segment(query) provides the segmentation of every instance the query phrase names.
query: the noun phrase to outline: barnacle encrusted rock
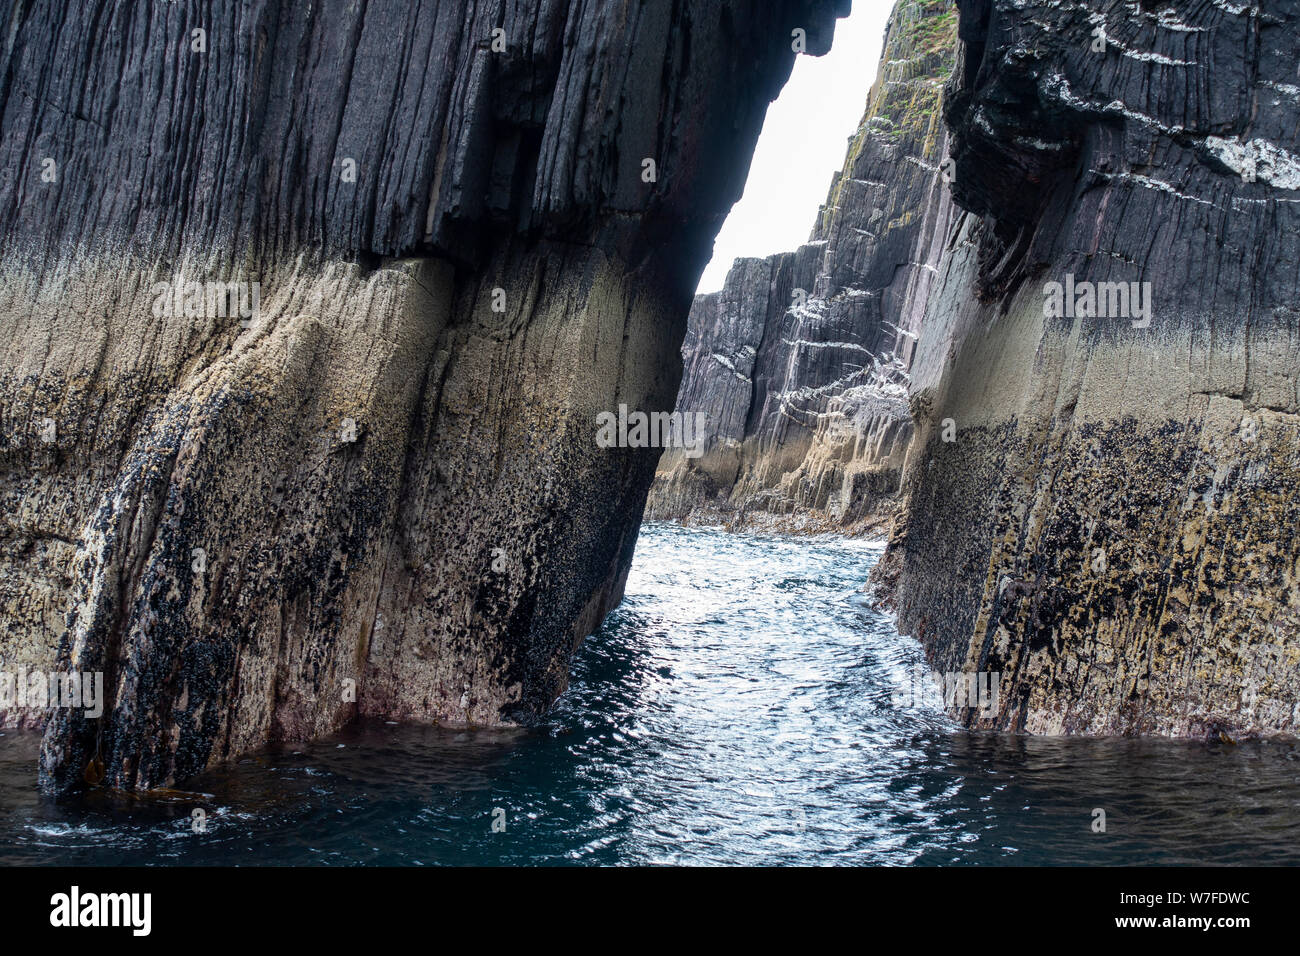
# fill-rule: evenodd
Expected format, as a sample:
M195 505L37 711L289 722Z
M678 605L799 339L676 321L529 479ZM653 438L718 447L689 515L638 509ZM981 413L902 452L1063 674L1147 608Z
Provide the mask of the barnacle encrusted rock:
M666 453L649 504L653 516L745 524L775 512L798 526L855 528L899 505L889 549L873 575L872 588L896 606L900 629L920 637L937 672L1000 675L997 708L957 710L973 726L1043 733L1227 736L1294 734L1300 721L1300 492L1300 82L1296 78L1300 2L1075 0L960 0L957 50L950 54L951 6L899 0L873 100L809 245L792 254L737 262L722 292L695 299L679 407L706 410L719 424L714 444L697 461ZM936 78L949 72L939 128ZM812 293L803 305L790 302L797 287Z
M1295 79L1300 3L1163 2L1159 4L1041 0L962 0L959 61L945 102L955 161L954 198L968 213L956 224L926 306L911 376L917 431L904 480L907 507L879 573L883 583L894 582L900 627L922 638L937 671L1001 672L997 713L960 712L974 725L1032 732L1204 736L1294 733L1300 718L1300 547L1292 531L1300 514L1300 349L1300 178L1300 90ZM1067 318L1046 307L1052 282L1100 292L1103 283L1149 283L1151 314L1109 306Z
M410 0L292 4L259 1L192 4L36 1L9 6L0 74L0 498L0 666L105 672L109 699L101 720L66 707L49 712L41 761L42 786L57 792L78 785L98 760L109 786L153 787L275 740L323 734L359 714L481 723L526 721L564 689L572 650L619 599L656 458L653 450L597 448L592 421L601 408L667 409L680 381L679 351L692 292L721 220L739 194L762 117L793 65L792 31L804 30L809 53L827 50L840 0L638 2ZM46 719L10 709L0 723Z

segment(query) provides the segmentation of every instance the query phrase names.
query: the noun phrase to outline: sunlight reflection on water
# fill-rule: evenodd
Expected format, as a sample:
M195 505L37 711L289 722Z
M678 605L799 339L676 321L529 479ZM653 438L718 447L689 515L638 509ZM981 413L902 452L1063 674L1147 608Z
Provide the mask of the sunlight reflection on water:
M206 794L207 832L191 832L191 804L99 792L57 805L35 795L35 735L8 733L0 738L0 863L326 864L691 863L795 864L1280 863L1300 861L1300 749L1285 743L1214 745L1172 741L1052 739L967 734L936 709L895 704L896 691L922 657L918 646L864 602L859 590L883 545L832 538L792 539L650 524L643 530L625 602L578 653L569 690L542 726L525 730L459 730L366 723L328 740L249 758L186 785ZM1091 832L1092 808L1107 808L1107 833ZM491 832L496 808L504 810L505 832Z

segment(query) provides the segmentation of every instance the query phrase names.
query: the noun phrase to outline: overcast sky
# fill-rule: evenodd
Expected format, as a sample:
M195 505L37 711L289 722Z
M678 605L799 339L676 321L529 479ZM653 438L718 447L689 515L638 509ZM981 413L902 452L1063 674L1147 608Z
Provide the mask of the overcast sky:
M865 107L867 94L876 74L885 25L894 0L855 0L851 17L837 21L832 50L823 57L797 56L791 78L768 111L742 199L734 206L715 243L714 257L704 272L697 291L708 292L720 289L733 259L745 256L764 256L797 248L809 238L820 203L825 200L832 174L842 166L849 136L855 132Z

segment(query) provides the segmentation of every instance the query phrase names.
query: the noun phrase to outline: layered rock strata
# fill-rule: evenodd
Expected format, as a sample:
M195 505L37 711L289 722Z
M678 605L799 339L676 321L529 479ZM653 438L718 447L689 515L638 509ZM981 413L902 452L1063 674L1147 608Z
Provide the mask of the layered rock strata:
M41 784L56 792L99 780L124 789L169 783L269 742L324 734L356 716L480 723L528 721L564 689L571 653L620 597L657 451L596 446L593 419L601 408L667 409L680 381L679 351L692 292L721 219L739 194L764 112L790 71L796 29L812 54L826 50L841 2L466 2L136 4L20 2L7 7L0 87L0 498L0 671L104 673L107 705L98 720L75 708L0 709L0 724L45 724Z
M709 441L699 458L671 448L662 457L648 507L649 517L808 529L854 529L877 525L892 512L911 429L907 384L922 310L954 212L942 170L946 138L939 108L942 88L953 68L957 15L948 2L907 0L897 5L888 25L880 68L858 130L851 136L843 169L836 173L809 242L794 252L735 262L720 292L696 296L683 349L685 371L677 408L707 415Z
M809 244L793 254L737 262L722 292L695 300L679 405L707 410L719 423L716 444L697 462L666 454L650 504L655 516L750 523L756 511L811 516L814 527L853 527L899 494L890 547L871 582L942 674L999 674L997 706L956 710L972 726L1025 732L1230 737L1295 732L1300 712L1300 548L1293 542L1299 462L1300 87L1295 80L1300 3L1185 0L1153 4L1104 0L960 0L960 40L943 104L944 125L891 154L887 133L909 112L881 104L915 66L914 24L937 23L940 10L903 0L893 18L884 66L864 128ZM927 83L947 68L940 48L926 66ZM795 287L813 292L803 308L790 306Z
M954 198L967 213L954 226L927 302L911 377L916 433L905 476L906 508L879 574L894 593L901 628L921 638L937 671L1001 673L999 701L992 713L960 710L971 725L1040 733L1212 736L1294 733L1300 718L1300 548L1291 530L1300 514L1300 422L1296 382L1300 381L1300 89L1296 85L1299 3L961 0L961 47L945 106L955 163Z

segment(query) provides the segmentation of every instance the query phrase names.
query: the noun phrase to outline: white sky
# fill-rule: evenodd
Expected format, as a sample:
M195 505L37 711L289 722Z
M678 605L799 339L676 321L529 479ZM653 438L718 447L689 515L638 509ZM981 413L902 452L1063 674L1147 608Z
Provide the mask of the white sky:
M855 132L876 74L885 25L895 0L855 0L851 17L837 21L832 49L824 57L797 56L790 80L768 110L742 198L734 205L715 242L714 256L701 277L699 293L720 290L734 258L749 256L760 257L793 250L808 240L820 204L825 200L832 174L842 166L849 137Z

